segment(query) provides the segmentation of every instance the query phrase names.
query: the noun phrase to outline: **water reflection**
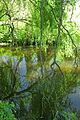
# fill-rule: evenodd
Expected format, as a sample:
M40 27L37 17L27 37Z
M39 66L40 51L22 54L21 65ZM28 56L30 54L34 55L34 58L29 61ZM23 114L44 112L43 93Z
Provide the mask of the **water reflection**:
M73 110L78 112L78 113L80 117L80 87L75 88L73 89L73 93L72 93L68 95L68 99L70 100L72 108L73 108Z
M40 52L39 48L33 48L29 47L31 48L8 48L4 48L0 54L0 99L8 100L11 101L9 102L14 101L16 108L17 113L16 116L21 120L53 120L53 117L57 111L68 110L74 111L74 108L76 108L76 110L75 111L80 110L77 106L79 104L80 98L78 94L77 94L79 90L77 86L80 86L80 76L79 74L80 70L79 66L76 71L73 66L72 61L63 61L62 63L61 59L59 59L57 60L63 72L65 77L65 81L63 83L63 78L60 71L55 67L55 71L52 70L50 66L54 59L53 56L53 51L51 47L47 48L46 53L45 53L43 49L40 57ZM43 77L41 77L41 68L43 71ZM76 91L74 92L73 90L75 89ZM65 85L65 90L64 88ZM78 96L78 101L77 99Z

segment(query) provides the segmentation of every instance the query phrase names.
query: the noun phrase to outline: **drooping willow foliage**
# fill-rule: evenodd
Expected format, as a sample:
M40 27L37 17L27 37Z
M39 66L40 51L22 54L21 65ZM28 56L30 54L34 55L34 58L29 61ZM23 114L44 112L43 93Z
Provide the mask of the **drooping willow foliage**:
M3 42L10 42L14 45L32 45L30 44L37 45L47 45L45 44L51 45L55 45L54 49L55 57L55 61L56 59L56 54L59 50L67 56L69 57L73 55L73 52L74 50L77 57L77 48L75 43L78 41L79 37L79 32L78 28L76 24L72 19L74 12L74 11L76 4L79 1L71 0L33 0L35 1L31 0L1 0L0 3L0 41ZM71 12L70 16L68 16L69 11Z
M50 7L52 14L53 15L56 26L56 32L57 32L56 36L54 40L55 41L54 50L54 60L51 66L52 68L52 65L56 64L57 66L61 72L62 74L62 71L61 71L59 66L56 61L57 55L57 50L59 46L59 44L63 42L63 34L65 34L65 36L68 36L71 42L73 47L74 47L75 53L75 62L76 64L77 52L77 47L72 36L71 35L68 29L66 28L64 22L63 24L64 20L64 17L66 13L65 12L66 2L63 0L59 0L55 1L54 0L52 4L49 3L49 1L42 0L41 2L40 17L41 18L40 25L41 35L41 39L40 39L42 43L43 32L43 28L44 20L43 22L44 16L44 9L45 3ZM73 2L69 4L73 5L71 6L75 5L75 1L70 1ZM70 18L70 21L73 13L73 10ZM55 11L56 9L57 11L58 12ZM68 0L67 2L69 2Z

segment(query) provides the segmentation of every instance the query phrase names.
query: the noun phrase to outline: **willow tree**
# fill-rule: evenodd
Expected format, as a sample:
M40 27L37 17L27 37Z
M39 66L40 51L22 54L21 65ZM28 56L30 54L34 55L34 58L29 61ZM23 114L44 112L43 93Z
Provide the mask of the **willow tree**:
M64 54L64 56L69 57L73 56L74 57L73 53L74 54L75 53L75 61L76 63L77 52L77 48L75 43L74 36L72 34L73 31L75 31L75 29L73 29L73 26L75 26L75 23L72 21L71 20L73 15L73 11L75 8L76 2L78 1L73 0L69 1L61 0L55 0L57 1L53 0L54 1L50 0L33 0L35 1L29 0L33 6L32 17L33 23L36 27L38 31L38 36L41 36L37 39L40 39L40 44L44 44L48 43L49 44L53 44L54 46L54 63L52 64L56 63L56 59L58 51L61 51L62 54ZM71 15L69 20L69 16L68 18L69 11L71 11ZM36 33L37 35L37 32Z
M0 36L1 41L12 41L13 45L14 45L14 44L18 39L22 38L21 40L23 39L22 37L23 35L25 39L26 37L26 33L23 29L24 28L25 30L25 24L29 24L28 20L30 19L27 20L27 17L29 17L27 8L26 8L24 3L25 3L25 1L23 2L21 2L18 0L8 0L4 1L6 0L1 0L0 3L0 7L1 5L0 10L0 30L1 38ZM27 6L28 2L26 2L26 4ZM21 29L23 32L23 34L21 31L20 33ZM24 11L27 10L27 12ZM21 33L21 37L20 35ZM25 32L25 35L24 33Z
M75 36L71 36L73 30L74 32L73 25L75 26L75 24L71 21L73 14L73 10L75 9L75 5L77 1L73 0L55 0L33 0L35 1L29 0L1 0L0 3L0 14L1 12L0 19L0 28L1 40L5 39L9 39L8 38L13 41L13 44L16 41L21 42L26 44L26 42L30 44L32 44L47 45L45 44L55 45L54 54L55 52L55 60L56 58L56 54L61 48L62 53L69 57L73 55L72 49L75 51L77 56L77 52L75 43L76 42L72 39L76 37ZM68 20L68 15L69 11L72 11L71 14L70 20ZM70 53L68 49L68 48L70 48ZM70 8L68 7L69 5L70 7Z

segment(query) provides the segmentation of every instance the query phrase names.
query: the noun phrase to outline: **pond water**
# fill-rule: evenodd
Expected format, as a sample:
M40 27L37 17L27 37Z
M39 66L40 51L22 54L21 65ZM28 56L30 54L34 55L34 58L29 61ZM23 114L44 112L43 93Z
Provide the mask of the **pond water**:
M73 59L66 59L64 60L60 55L57 59L57 62L60 67L60 69L56 65L51 68L51 65L54 60L53 53L53 47L48 47L45 49L40 50L38 47L34 47L32 46L24 48L20 47L11 47L13 48L7 47L1 47L0 50L0 99L5 101L14 102L14 103L16 107L16 117L20 120L53 120L53 117L57 111L66 111L71 113L72 112L77 112L78 117L80 117L80 62L78 59L78 67L75 67L74 62L73 64ZM60 71L61 68L62 71Z

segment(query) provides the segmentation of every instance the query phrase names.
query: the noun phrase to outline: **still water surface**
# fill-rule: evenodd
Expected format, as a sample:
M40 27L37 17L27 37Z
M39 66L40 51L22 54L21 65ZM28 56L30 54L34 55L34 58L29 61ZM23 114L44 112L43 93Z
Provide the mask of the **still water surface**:
M59 64L63 74L60 72L57 66L53 66L53 70L50 66L53 61L54 61L53 52L53 48L49 47L40 51L40 49L35 47L28 47L24 48L20 47L17 48L13 47L14 48L1 47L0 50L0 99L4 100L8 100L9 102L13 101L16 107L16 117L21 120L53 120L53 117L57 111L60 111L77 112L77 115L80 116L80 61L78 64L78 68L75 68L75 66L72 59L66 59L64 60L60 55L57 59L58 64Z

